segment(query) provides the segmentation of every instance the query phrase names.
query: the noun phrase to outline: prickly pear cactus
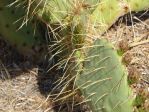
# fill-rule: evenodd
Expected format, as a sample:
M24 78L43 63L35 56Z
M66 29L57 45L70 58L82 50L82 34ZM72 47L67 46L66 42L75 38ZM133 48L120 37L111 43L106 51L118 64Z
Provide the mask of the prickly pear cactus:
M78 86L82 93L86 102L88 103L91 108L92 111L95 112L132 112L132 106L133 101L132 92L129 87L127 81L127 73L124 67L121 62L121 60L118 55L116 51L110 43L103 39L101 40L97 39L92 47L87 54L83 65L82 72L77 77L76 81L76 85Z
M76 79L76 86L80 89L83 94L85 99L90 106L93 112L132 112L132 101L133 103L132 93L128 85L127 80L127 73L125 70L117 53L114 49L108 42L104 40L100 40L95 37L97 37L104 32L121 16L125 14L130 11L139 11L145 9L149 7L149 0L88 0L30 0L26 0L22 2L21 0L16 0L16 3L25 3L29 10L30 15L35 15L42 21L48 25L51 30L52 24L59 24L52 30L59 29L58 27L62 27L58 33L62 40L65 36L67 41L67 38L71 44L65 43L68 49L72 48L69 53L66 48L64 50L68 56L66 56L64 52L62 57L66 57L66 64L68 59L73 53L76 49L75 45L80 44L80 39L82 46L88 47L87 54L83 59L86 61L78 68L80 69ZM15 26L10 33L17 39L7 38L13 43L17 43L21 50L23 49L24 51L34 44L29 44L27 48L24 49L22 46L24 42L29 43L34 43L34 41L37 46L39 41L35 41L33 37L20 39L19 37L22 36L26 37L24 32L29 31L25 29L21 29L21 33L18 32L14 34ZM10 10L6 8L3 11L3 6L6 2L3 0L0 5L2 8L0 18L2 18L0 25L3 27L2 33L7 37L11 37L7 33L5 26L6 23L10 20L9 24L14 22L16 19L16 15L12 20L7 18L9 18ZM89 37L92 38L88 40L93 42L91 42L92 47L83 44L85 44ZM79 50L80 46L78 47L78 53L83 51ZM21 16L21 10L17 15ZM76 30L76 35L73 34ZM33 29L30 26L29 29ZM61 39L57 41L62 41ZM74 42L73 44L70 42ZM75 46L68 46L73 45ZM82 64L82 58L81 61Z
M26 24L21 27L23 18L25 18L26 13L22 7L17 7L13 6L9 7L8 5L14 1L12 0L1 0L0 3L0 34L2 35L2 39L3 39L9 43L9 44L13 46L21 53L27 56L31 56L33 55L38 57L38 52L42 51L43 45L44 40L43 39L39 29L35 27L34 22L37 20L30 21ZM21 28L19 29L20 26Z

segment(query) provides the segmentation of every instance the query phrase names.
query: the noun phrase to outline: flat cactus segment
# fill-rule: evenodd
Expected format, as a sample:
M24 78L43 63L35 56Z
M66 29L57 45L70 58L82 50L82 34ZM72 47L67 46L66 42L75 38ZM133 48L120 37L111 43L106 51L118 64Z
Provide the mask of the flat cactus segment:
M144 10L148 8L149 8L149 0L111 0L113 1L109 0L100 0L100 2L96 9L94 11L90 16L90 20L89 24L93 25L95 26L90 26L94 28L93 30L96 29L95 31L96 31L98 35L101 34L102 34L107 31L108 28L121 16L122 16L127 13L131 11L139 11ZM95 34L95 33L96 32L92 33Z
M122 8L122 6L121 8L118 0L113 0L111 4L110 0L101 0L101 2L96 9L92 14L90 17L91 18L90 21L92 26L93 24L96 29L99 34L99 31L101 35L102 33L106 32L110 25L111 26L122 14L123 16L124 12Z
M130 8L130 11L141 11L149 8L149 0L125 0L127 1Z
M15 6L8 7L9 4L12 3L13 0L1 0L0 3L0 34L2 35L2 39L6 41L11 45L15 47L21 53L27 56L31 56L34 55L38 57L36 53L38 53L41 49L43 46L44 41L42 35L40 33L39 29L35 28L34 21L29 21L27 25L25 25L21 28L18 31L18 29L22 24L22 20L18 20L21 18L24 19L21 17L25 16L25 12L23 8L21 7L13 7Z
M90 49L85 59L86 60L83 64L83 69L81 74L77 76L76 83L76 84L80 89L83 94L85 100L90 106L92 111L95 112L132 112L132 104L133 100L132 96L132 92L128 85L127 80L127 74L116 51L114 49L112 45L107 42L107 41L102 39L102 40L97 39L94 44L93 48Z

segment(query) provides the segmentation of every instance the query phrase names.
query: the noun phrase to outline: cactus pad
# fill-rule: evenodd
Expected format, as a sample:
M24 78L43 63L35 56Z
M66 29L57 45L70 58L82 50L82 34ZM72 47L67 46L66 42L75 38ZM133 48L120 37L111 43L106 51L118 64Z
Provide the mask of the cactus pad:
M38 57L38 51L39 53L42 49L44 45L43 44L44 40L41 34L39 29L35 28L35 21L29 21L27 25L25 25L21 28L19 30L19 28L22 24L22 20L25 15L26 14L24 10L24 8L20 7L16 7L14 6L8 7L9 4L12 3L13 0L1 0L0 3L0 34L2 35L2 39L3 39L9 43L11 45L15 47L21 53L27 56L31 56L33 55ZM21 17L22 19L20 19Z
M83 65L83 69L81 74L77 76L76 83L76 84L80 89L83 94L85 100L90 106L93 112L132 112L132 104L133 100L132 96L132 92L128 85L127 80L127 73L124 68L124 67L121 63L121 61L117 53L111 45L105 40L101 40L97 39L94 44L93 48L90 49L86 56L85 61Z

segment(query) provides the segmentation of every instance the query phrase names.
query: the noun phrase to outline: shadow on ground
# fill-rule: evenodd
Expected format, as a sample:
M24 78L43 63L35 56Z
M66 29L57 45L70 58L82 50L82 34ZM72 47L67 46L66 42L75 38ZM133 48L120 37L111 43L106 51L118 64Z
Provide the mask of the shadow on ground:
M38 74L36 76L36 85L38 85L38 90L43 97L47 98L49 94L50 95L54 94L58 94L62 88L62 86L57 86L59 87L55 88L57 84L56 81L61 77L63 73L62 70L58 70L54 69L52 71L48 72L47 73L49 62L48 64L46 59L43 63L38 63L38 64L29 59L28 58L21 55L14 49L13 49L3 41L1 39L0 41L0 80L4 81L13 80L22 75L26 76L25 75L35 68L39 68L37 69L36 69ZM63 112L86 112L82 110L80 106L75 106L77 107L73 108L73 111L71 110L72 108L67 108L72 106L74 103L75 102L69 101L67 102L55 103L53 108L55 111L56 112L60 111ZM50 97L53 98L55 97ZM20 86L22 86L21 84ZM52 64L51 65L52 67Z
M127 26L131 26L136 24L137 23L147 20L149 17L149 10L145 11L140 11L136 13L137 12L133 12L123 15L125 16L119 17L118 21L113 25L118 25L119 23L120 22L126 24Z

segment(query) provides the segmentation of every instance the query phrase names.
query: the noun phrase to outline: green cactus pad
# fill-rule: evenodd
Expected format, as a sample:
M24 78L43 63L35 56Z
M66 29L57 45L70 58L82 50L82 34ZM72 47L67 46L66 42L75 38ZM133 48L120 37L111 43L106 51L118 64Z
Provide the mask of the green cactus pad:
M102 34L107 31L108 28L111 27L112 24L121 16L122 16L127 13L133 11L141 11L146 9L149 8L149 0L111 0L113 1L109 0L100 0L100 2L96 9L94 11L90 16L90 24L95 26L92 26L93 30L96 29L94 33L93 31L93 34L96 33L99 35L100 34Z
M121 60L111 44L105 40L101 40L97 39L94 44L93 48L91 48L87 54L85 61L83 64L83 69L81 74L77 76L76 80L76 84L79 88L83 94L84 98L90 106L92 111L95 112L132 112L132 102L133 104L132 92L128 85L127 80L127 73L124 68L124 67L121 62Z
M37 1L30 0L32 1L31 8L33 10L29 10L31 11L31 13L35 14L41 19L45 22L49 24L58 23L63 24L63 22L68 20L69 22L69 19L79 15L81 15L82 12L86 11L90 12L94 11L94 9L99 5L97 4L101 1L99 0L85 0L87 1L81 0L50 0L35 0ZM20 2L22 2L21 0Z
M130 11L141 11L149 8L149 0L126 0L128 3L129 8L130 6Z
M26 14L23 7L16 7L14 6L8 7L9 4L13 2L13 0L1 0L0 3L0 34L2 35L2 39L6 41L11 45L15 47L21 53L27 56L31 56L33 55L38 57L39 51L42 50L44 41L39 29L35 28L34 21L30 21L21 28L18 31L18 29L22 24L22 20L18 20Z

